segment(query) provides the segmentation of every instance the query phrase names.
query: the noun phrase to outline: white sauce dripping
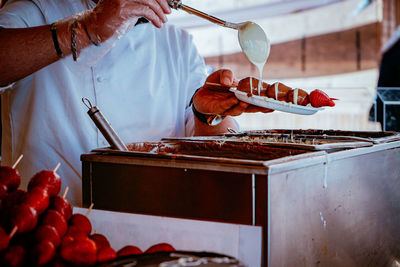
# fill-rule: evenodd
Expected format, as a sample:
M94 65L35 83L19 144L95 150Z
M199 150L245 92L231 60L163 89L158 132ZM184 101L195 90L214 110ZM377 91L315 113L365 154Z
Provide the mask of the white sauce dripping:
M275 85L275 99L278 100L279 85L279 82L276 82Z
M297 89L294 89L293 98L293 102L296 106L298 102L298 93L299 89L295 88Z
M262 94L261 93L262 85L262 75L264 66L269 56L270 52L270 42L262 28L257 24L253 22L248 22L240 27L238 36L240 45L248 60L258 68L260 76L260 81L258 85L258 95Z

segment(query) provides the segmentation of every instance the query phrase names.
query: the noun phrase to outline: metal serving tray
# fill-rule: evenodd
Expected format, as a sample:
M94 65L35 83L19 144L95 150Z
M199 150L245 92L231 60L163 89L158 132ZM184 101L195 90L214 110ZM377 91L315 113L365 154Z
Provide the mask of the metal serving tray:
M217 142L224 143L222 142L233 143L246 143L250 145L259 145L273 147L283 148L302 149L316 151L324 151L331 152L339 150L348 149L371 146L374 144L369 141L330 139L313 136L299 136L284 134L230 134L225 136L203 137L193 137L171 138L166 138L162 140L167 141L203 142Z
M241 132L237 133L231 133L223 135L225 136L272 136L286 136L292 138L314 138L330 140L347 140L367 142L371 142L374 144L386 143L400 140L400 133L396 132L360 131L352 131L330 130L309 129L305 130L274 129L269 130L258 130Z
M298 159L308 157L311 151L302 147L286 146L279 146L272 144L253 143L241 141L232 141L226 142L221 138L212 138L201 140L201 138L197 140L181 139L176 138L175 140L163 140L159 142L140 142L127 144L128 151L114 150L110 148L101 148L93 150L92 152L113 155L135 157L164 158L163 159L185 160L220 163L255 165L263 166L266 161L277 160L288 157L292 159Z

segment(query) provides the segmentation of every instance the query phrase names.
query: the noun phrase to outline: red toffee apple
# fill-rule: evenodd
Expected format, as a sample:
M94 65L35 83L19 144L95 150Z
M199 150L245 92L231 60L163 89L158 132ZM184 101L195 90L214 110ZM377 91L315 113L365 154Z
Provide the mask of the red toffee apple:
M53 243L56 248L60 245L61 241L61 239L55 227L50 225L40 225L40 226L36 228L34 235L35 240L38 242L45 241L47 240Z
M18 189L17 190L12 192L8 194L6 198L2 200L2 201L0 209L0 224L4 226L9 226L10 218L11 211L15 208L14 207L21 203L22 198L26 192L22 190Z
M30 263L34 266L38 266L43 265L51 261L54 257L56 253L56 249L53 243L49 240L43 240L35 245L31 250L31 254Z
M24 247L19 245L14 245L16 246L9 246L6 251L2 254L1 261L2 265L0 266L17 267L22 266L25 264L26 260L26 251Z
M6 198L8 194L8 187L4 184L0 184L0 200L2 200Z
M2 209L4 208L8 209L12 208L12 207L22 203L23 198L26 193L25 191L18 189L8 194L3 203Z
M105 236L101 234L96 233L89 236L89 238L93 240L96 244L98 249L100 250L104 248L111 247L109 242Z
M70 226L75 226L79 227L84 230L89 236L92 230L92 226L88 218L85 216L81 214L75 214L70 218L69 223Z
M35 187L40 186L42 186L47 187L49 195L52 196L57 196L59 193L61 189L61 179L59 175L55 172L51 170L42 170L34 175L31 179L28 185L28 191L29 191Z
M22 233L27 232L32 230L36 227L38 219L38 215L36 210L34 208L27 204L20 204L14 207L11 211L11 222L12 226L17 226L18 228L17 232Z
M134 255L141 254L143 253L141 249L137 247L132 245L128 245L120 249L117 253L118 257L123 256Z
M9 235L8 235L2 227L0 227L0 251L2 251L6 249L8 247L10 239Z
M51 197L50 202L49 209L55 210L62 214L67 222L68 221L72 216L72 208L69 202L65 199L59 196L53 196L55 197Z
M36 209L37 213L40 214L44 212L47 208L49 206L49 202L50 198L46 188L44 187L35 187L28 191L22 198L22 203L28 204L29 205Z
M115 250L110 247L104 247L106 248L99 249L97 253L97 262L102 263L100 262L104 262L115 259L117 256L117 252L116 254Z
M62 260L60 255L57 252L56 255L53 259L48 265L50 267L50 266L53 267L69 267L69 265L68 265Z
M67 232L65 236L72 237L74 239L84 239L88 237L87 233L81 227L73 225L74 226L69 226Z
M20 185L21 180L19 172L15 169L11 167L5 166L1 166L0 169L0 183L6 185L9 193L10 192L15 191Z
M160 243L152 246L145 251L145 253L153 253L161 251L175 251L175 248L171 245L167 243Z
M60 250L62 259L67 262L76 265L81 265L85 266L92 265L96 262L97 258L97 248L95 242L88 238L83 239L76 239L69 242L63 242Z
M43 215L41 219L41 225L49 225L55 227L60 237L64 236L67 230L68 225L62 214L55 210L47 210Z

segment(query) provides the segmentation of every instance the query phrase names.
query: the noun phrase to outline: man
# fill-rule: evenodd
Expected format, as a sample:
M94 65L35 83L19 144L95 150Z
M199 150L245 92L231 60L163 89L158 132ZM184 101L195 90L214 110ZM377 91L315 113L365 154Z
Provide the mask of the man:
M63 185L70 187L72 194L68 197L74 205L81 205L80 155L98 147L108 145L86 113L87 109L80 100L85 96L100 108L124 142L145 141L155 141L167 136L212 135L225 132L228 127L235 128L236 124L230 116L236 116L246 112L269 112L269 110L255 107L239 101L229 92L215 92L204 86L205 79L229 87L237 83L230 70L220 70L206 77L204 62L193 45L191 37L185 32L165 24L171 10L166 0L106 0L96 3L89 0L10 0L0 12L0 75L0 84L2 92L2 120L3 124L2 153L4 165L11 165L20 154L24 154L24 159L19 167L24 187L34 173L40 170L53 168L60 161L62 165L58 172L63 179ZM226 116L217 126L211 126L207 124L218 119L215 114ZM189 104L192 98L195 117ZM141 23L145 17L150 23ZM194 95L196 88L201 89Z

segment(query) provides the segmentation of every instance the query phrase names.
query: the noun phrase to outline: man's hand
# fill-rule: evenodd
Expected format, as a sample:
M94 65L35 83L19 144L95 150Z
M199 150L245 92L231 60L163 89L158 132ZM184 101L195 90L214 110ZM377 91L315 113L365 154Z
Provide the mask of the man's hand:
M100 0L97 5L93 10L91 14L91 21L98 26L96 31L103 41L109 38L116 32L120 32L120 34L124 34L128 30L136 24L137 20L141 17L148 19L155 27L161 28L163 24L167 22L166 14L170 14L171 10L167 0Z
M214 86L205 84L195 95L193 99L193 103L197 111L204 114L214 114L228 116L238 116L244 113L253 113L257 112L268 113L274 111L269 109L258 107L238 100L233 93L229 91L229 87L235 87L238 83L231 70L222 69L213 73L207 78L206 82L221 84L221 86ZM220 92L221 89L227 92ZM216 88L220 91L215 91Z

